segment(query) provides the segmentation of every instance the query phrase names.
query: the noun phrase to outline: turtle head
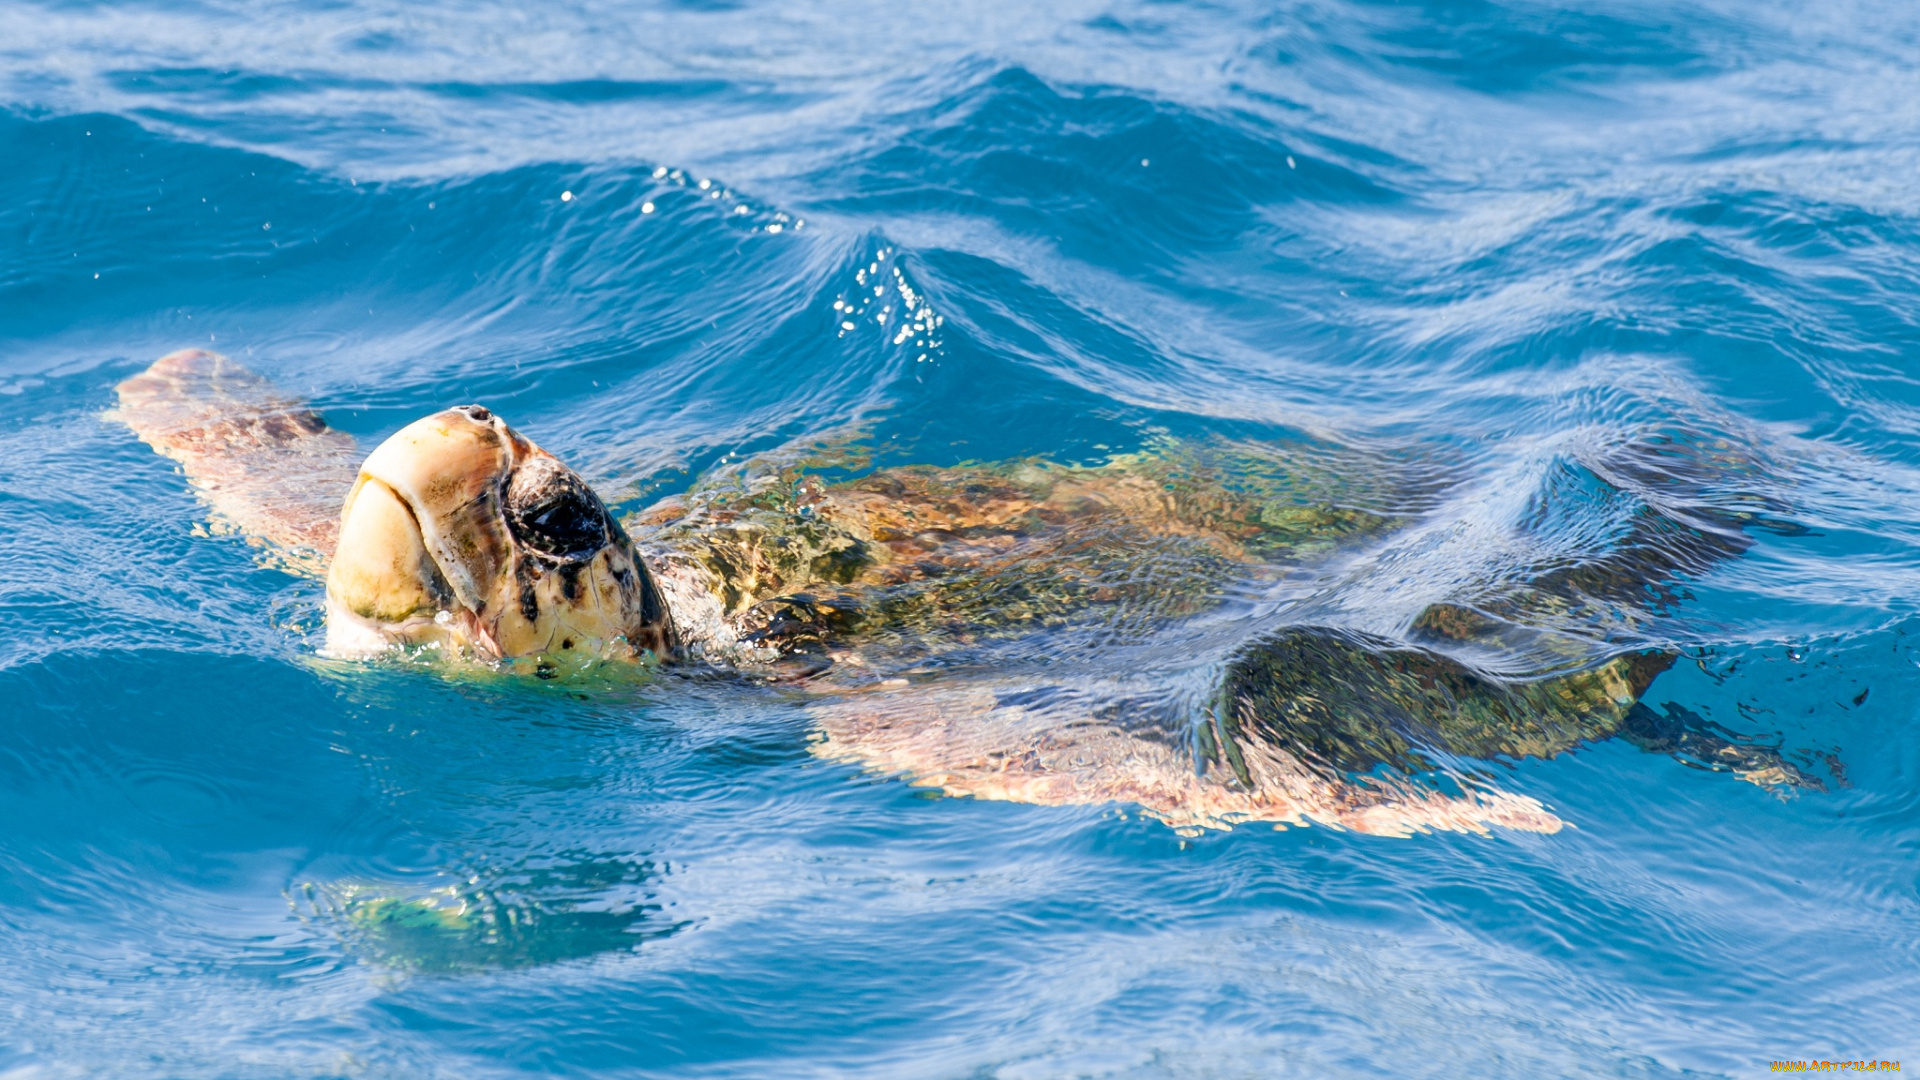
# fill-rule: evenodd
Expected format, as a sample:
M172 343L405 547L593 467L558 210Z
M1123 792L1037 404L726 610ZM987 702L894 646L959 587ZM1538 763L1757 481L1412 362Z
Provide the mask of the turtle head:
M439 644L487 659L652 654L670 660L680 644L660 590L617 521L578 475L480 405L444 410L408 425L377 447L364 463L343 508L338 545L327 580L328 648L338 654L366 654L396 643Z

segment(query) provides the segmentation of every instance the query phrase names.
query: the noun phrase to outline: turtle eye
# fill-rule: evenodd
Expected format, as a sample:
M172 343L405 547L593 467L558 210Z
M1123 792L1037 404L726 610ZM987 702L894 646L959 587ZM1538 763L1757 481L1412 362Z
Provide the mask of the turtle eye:
M491 420L492 416L490 410L483 406L476 404L453 407L452 411L461 412L476 422L485 423Z
M506 492L506 518L516 541L539 552L565 561L587 558L606 544L610 534L607 513L598 498L576 475L552 458L538 457L516 469Z

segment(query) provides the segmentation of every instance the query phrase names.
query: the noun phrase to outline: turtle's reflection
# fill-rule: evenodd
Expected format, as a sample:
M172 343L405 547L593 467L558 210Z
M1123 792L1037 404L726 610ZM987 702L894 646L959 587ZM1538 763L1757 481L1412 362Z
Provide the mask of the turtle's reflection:
M294 904L301 914L337 935L356 958L390 968L424 974L453 974L482 970L522 968L637 948L646 940L667 936L679 928L654 900L651 886L663 872L649 860L606 856L569 861L482 870L453 881L448 874L430 882L401 883L354 880L303 883L295 889Z

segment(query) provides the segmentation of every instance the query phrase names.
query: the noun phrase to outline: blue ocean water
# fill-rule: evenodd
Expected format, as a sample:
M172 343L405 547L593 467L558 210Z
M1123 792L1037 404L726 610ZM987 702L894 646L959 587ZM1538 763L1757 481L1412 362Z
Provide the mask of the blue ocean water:
M1750 1076L1777 1059L1920 1059L1920 13L1905 3L1169 2L743 3L7 2L0 11L0 1077L955 1076ZM462 678L316 657L319 587L261 565L242 538L217 535L176 469L105 418L115 384L166 351L195 344L240 357L370 444L428 410L482 400L634 510L742 457L834 431L862 431L880 463L1102 458L1162 438L1318 438L1443 460L1458 479L1393 557L1320 598L1317 619L1360 627L1513 551L1575 558L1615 521L1581 462L1636 433L1683 430L1741 451L1740 488L1782 524L1686 584L1686 598L1636 640L1684 651L1646 698L1798 753L1826 789L1782 793L1614 741L1498 768L1502 787L1541 800L1574 827L1553 835L1368 837L1321 827L1180 833L1121 807L1046 807L945 798L811 754L808 720L786 697L724 682ZM365 918L383 895L459 898L461 926ZM918 337L880 319L907 289L941 320Z

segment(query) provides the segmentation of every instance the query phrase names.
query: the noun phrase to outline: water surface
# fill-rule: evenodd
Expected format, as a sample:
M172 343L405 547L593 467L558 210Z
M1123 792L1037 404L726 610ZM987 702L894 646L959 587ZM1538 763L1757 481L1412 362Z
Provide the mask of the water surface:
M1749 1076L1776 1058L1919 1058L1920 626L1920 22L1905 4L1414 3L862 3L16 3L0 8L0 845L0 1077L593 1076ZM1647 698L1800 753L1827 789L1784 794L1613 741L1497 772L1575 826L1558 834L1371 838L1318 827L1179 833L1119 806L1060 809L942 798L811 755L808 718L778 693L620 678L470 680L317 659L318 587L262 566L241 538L204 536L207 514L170 465L102 416L117 380L188 344L239 356L369 443L433 408L483 400L634 510L740 458L827 433L856 432L883 462L1104 458L1164 439L1328 440L1445 463L1451 485L1379 568L1318 597L1314 619L1365 629L1404 623L1406 605L1507 560L1580 555L1616 518L1582 469L1621 441L1664 430L1737 447L1754 466L1733 486L1783 523L1706 573L1636 642L1686 650ZM877 318L909 290L941 317L937 332L905 337Z

